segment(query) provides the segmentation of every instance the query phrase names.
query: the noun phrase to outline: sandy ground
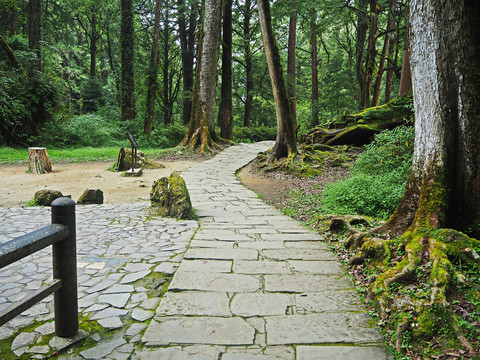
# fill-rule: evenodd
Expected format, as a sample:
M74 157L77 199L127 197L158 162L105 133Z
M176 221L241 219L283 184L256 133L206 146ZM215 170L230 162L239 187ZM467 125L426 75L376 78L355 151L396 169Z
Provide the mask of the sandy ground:
M0 207L24 206L33 199L36 191L46 189L61 191L63 195L70 195L75 202L87 188L100 188L104 193L104 203L116 204L121 203L132 203L149 200L149 195L153 182L162 177L170 175L174 171L182 171L197 163L196 161L186 160L168 162L160 161L166 168L158 169L145 169L141 177L122 177L120 172L113 172L106 170L113 162L92 162L80 163L52 164L53 172L39 175L27 173L28 165L0 165Z

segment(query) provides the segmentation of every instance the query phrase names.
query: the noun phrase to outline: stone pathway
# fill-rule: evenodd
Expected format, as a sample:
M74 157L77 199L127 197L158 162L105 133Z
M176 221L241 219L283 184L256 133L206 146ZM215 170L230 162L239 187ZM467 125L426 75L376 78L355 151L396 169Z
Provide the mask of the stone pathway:
M229 148L212 159L191 168L182 174L187 184L200 225L169 287L143 337L144 348L133 355L132 359L182 359L263 360L278 359L293 360L330 359L354 360L389 359L389 355L383 344L383 338L375 328L360 301L350 278L346 276L336 257L329 249L323 238L260 200L257 195L243 186L235 176L236 171L255 157L257 153L273 146L271 141L252 145L242 144Z
M382 339L366 313L351 282L322 238L263 202L236 179L235 172L254 158L258 152L271 148L272 141L249 145L243 144L229 148L214 158L183 172L199 221L199 231L196 222L148 217L148 203L92 206L77 206L77 242L79 277L79 304L82 317L98 320L100 327L97 332L89 333L84 347L78 355L65 356L70 359L144 359L269 360L273 359L298 360L312 359L345 360L390 359ZM53 337L51 296L0 328L0 341L28 325L37 324L15 337L11 348L17 355L28 354L30 358L43 358L62 345L59 338ZM35 289L51 277L51 252L47 249L0 271L0 310L23 297L26 289ZM49 208L0 209L0 243L50 223ZM164 275L175 273L167 292L159 304L158 297ZM51 338L47 344L42 339Z

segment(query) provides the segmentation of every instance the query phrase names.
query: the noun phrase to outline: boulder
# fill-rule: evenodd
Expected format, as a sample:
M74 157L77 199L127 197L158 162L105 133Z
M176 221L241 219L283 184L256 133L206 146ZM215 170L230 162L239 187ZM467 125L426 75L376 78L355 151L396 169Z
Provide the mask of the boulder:
M40 206L50 206L53 201L58 198L63 197L62 193L60 191L54 190L40 190L35 193L34 198L36 200L36 204Z
M193 213L189 194L184 180L178 173L174 172L168 177L164 177L157 180L153 183L150 195L152 210L154 214L166 217L174 217L178 219L189 219L193 218Z
M104 192L99 189L88 189L84 191L84 192L80 197L77 202L77 204L103 204L103 193Z

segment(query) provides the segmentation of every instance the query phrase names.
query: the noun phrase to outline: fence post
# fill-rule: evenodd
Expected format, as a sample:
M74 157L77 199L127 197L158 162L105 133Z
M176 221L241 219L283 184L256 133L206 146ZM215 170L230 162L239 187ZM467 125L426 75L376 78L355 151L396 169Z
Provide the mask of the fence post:
M54 279L59 279L63 282L60 289L54 292L55 331L57 336L62 337L70 337L78 334L78 310L77 287L76 235L75 203L72 199L63 197L53 201L51 205L51 217L52 223L65 225L69 228L69 233L65 239L53 245L53 273Z

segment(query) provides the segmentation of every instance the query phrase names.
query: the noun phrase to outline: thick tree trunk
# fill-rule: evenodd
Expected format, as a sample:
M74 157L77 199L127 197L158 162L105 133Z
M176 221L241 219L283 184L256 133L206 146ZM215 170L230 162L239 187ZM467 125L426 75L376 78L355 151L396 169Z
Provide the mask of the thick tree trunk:
M191 150L198 148L201 153L218 148L218 146L215 142L216 138L214 129L215 127L215 98L217 77L216 72L218 57L220 34L221 17L222 13L221 0L205 0L203 13L202 26L199 44L199 54L197 64L197 74L195 84L192 108L192 114L187 132L181 144Z
M28 149L29 165L29 170L34 174L41 174L51 172L52 168L50 160L46 148L38 147L33 147Z
M410 59L409 50L405 49L403 52L402 70L399 89L398 96L404 96L408 94L412 88L412 83L410 63Z
M253 106L253 92L254 88L253 75L253 66L252 53L250 43L250 22L252 13L251 4L251 0L245 0L245 7L244 30L244 38L245 50L246 92L246 97L244 115L244 127L250 127L251 123L251 117Z
M319 124L318 94L318 71L317 48L317 35L316 12L312 10L310 27L311 31L311 63L312 85L312 116L311 127L313 128Z
M372 92L372 86L373 74L375 65L376 49L377 16L377 0L370 0L370 9L369 32L365 75L364 91L362 99L362 107L366 108L370 106L370 100Z
M368 26L368 21L367 8L368 0L357 0L357 23L356 46L356 75L359 88L358 98L359 106L362 110L364 108L363 103L363 98L365 90L365 82L364 59L365 45L366 41Z
M277 136L274 149L268 161L273 161L293 155L297 153L296 134L293 119L290 111L289 100L284 80L279 51L276 44L272 26L269 0L258 0L258 9L262 35L272 87L276 107L277 123Z
M121 116L122 121L134 119L136 115L134 95L134 38L133 15L133 7L132 0L121 0L122 15L121 28L121 108L122 113Z
M221 102L219 112L220 136L225 139L231 140L233 137L233 119L232 96L232 6L233 0L227 0L224 2L223 13L223 24L222 69L221 96Z
M187 13L183 0L178 0L179 9L181 9L178 20L179 24L179 30L182 61L183 94L183 111L182 116L184 125L188 125L191 117L192 109L192 96L194 73L194 61L195 41L195 37L197 14L197 8L196 1L193 1L190 7L189 18L189 28L186 27L186 22L185 13Z
M296 58L296 37L297 17L296 6L295 1L293 5L294 9L290 17L289 26L288 48L287 71L287 86L290 103L290 110L294 127L296 129L296 76L295 72Z
M161 4L161 0L156 0L155 7L154 24L152 45L150 62L150 66L148 71L147 84L146 113L144 125L144 133L149 137L153 129L153 120L155 104L155 97L158 86L157 78L158 72L159 38L160 26Z
M480 79L477 72L480 67L480 30L476 22L480 13L480 3L458 3L452 0L412 0L410 7L410 51L415 111L415 149L412 169L404 197L399 207L385 227L397 234L405 230L407 225L442 227L446 226L480 235L480 146L478 140L480 136L480 128L478 120L480 116Z

